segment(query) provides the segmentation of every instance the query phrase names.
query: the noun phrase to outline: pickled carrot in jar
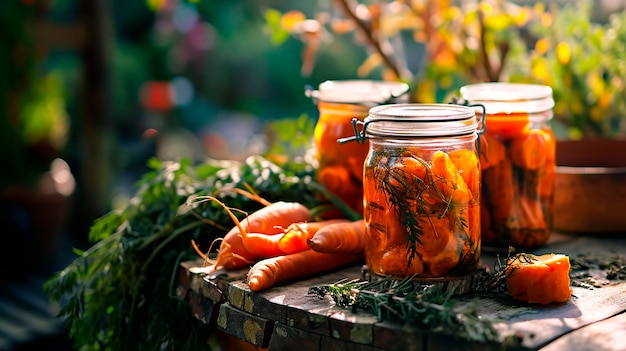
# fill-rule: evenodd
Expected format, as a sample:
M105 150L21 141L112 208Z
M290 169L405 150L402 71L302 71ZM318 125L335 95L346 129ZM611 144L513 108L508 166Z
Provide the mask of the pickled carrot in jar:
M369 147L367 142L362 144L356 142L340 144L337 140L354 134L351 122L353 118L363 119L368 110L366 106L320 102L318 105L320 116L314 131L314 144L316 157L319 163L317 174L317 180L331 192L340 198L351 208L361 214L363 208L362 201L363 193L362 189L363 163L368 152Z
M377 275L412 276L416 279L425 278L441 278L452 279L471 274L478 265L480 253L480 162L475 148L477 136L473 131L476 125L474 111L465 107L432 105L406 104L395 106L381 106L372 109L366 121L376 128L376 118L378 112L388 109L391 117L381 113L386 123L375 129L376 137L370 139L370 150L364 166L364 218L366 225L366 236L365 259L371 273ZM428 138L411 138L405 134L406 123L415 123L412 127L416 135L421 136L419 126L430 132L434 131L432 126L425 126L421 123L433 123L433 114L458 113L463 123L445 124L450 120L442 119L441 129L436 129L438 134ZM425 112L425 122L417 120L409 122L407 116L415 107L416 113ZM448 146L446 136L451 132L454 137ZM392 118L396 108L400 117L397 122ZM401 133L401 137L396 136L394 132Z
M556 143L549 123L553 116L554 101L551 88L542 85L507 83L481 83L461 87L462 98L474 105L482 105L486 130L482 138L480 158L482 172L481 195L483 237L481 242L488 246L503 248L533 249L546 244L551 232L554 184Z
M385 102L392 102L398 99L408 91L408 85L403 83L365 80L347 80L343 81L327 81L320 84L318 91L308 91L307 95L311 97L317 102L319 117L314 130L313 143L316 158L318 162L317 180L331 193L336 196L358 214L362 214L363 208L363 165L368 152L368 142L360 143L356 142L344 143L338 143L339 139L354 136L353 119L362 121L368 114L369 108Z

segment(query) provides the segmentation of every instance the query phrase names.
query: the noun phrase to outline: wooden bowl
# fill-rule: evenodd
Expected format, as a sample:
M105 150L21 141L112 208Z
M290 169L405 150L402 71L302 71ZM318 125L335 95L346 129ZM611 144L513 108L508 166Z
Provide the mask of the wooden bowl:
M612 139L588 139L578 141L558 140L556 153L557 167L555 177L554 219L553 228L556 231L578 233L626 233L626 140Z

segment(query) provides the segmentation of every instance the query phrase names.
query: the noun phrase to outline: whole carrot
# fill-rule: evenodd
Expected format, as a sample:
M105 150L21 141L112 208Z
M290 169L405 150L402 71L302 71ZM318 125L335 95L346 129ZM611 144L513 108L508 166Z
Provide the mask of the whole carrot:
M264 258L276 256L283 254L278 245L279 241L284 234L282 232L275 235L270 235L263 233L248 233L248 232L234 214L231 209L227 207L224 203L213 197L212 200L218 203L224 209L234 222L242 238L242 241L245 247L251 254L255 255L259 258ZM252 214L262 218L267 214L263 212L259 215L260 210ZM274 230L269 230L269 228L264 228L264 230L270 232L277 231L281 228L271 228ZM262 209L267 211L268 206ZM274 210L274 207L269 209Z
M258 261L248 272L247 281L249 286L252 291L261 291L285 282L325 272L358 262L364 258L362 252L347 254L329 254L321 253L311 250L307 250L292 254L269 258Z
M348 222L331 224L320 229L311 239L307 240L308 246L315 251L322 253L354 253L363 252L365 247L365 224L363 220L357 220Z
M225 268L231 270L242 268L248 266L258 260L261 256L257 250L249 248L245 241L248 236L244 237L250 233L277 234L282 233L282 229L294 222L310 221L312 218L310 212L304 205L294 202L281 202L273 203L254 212L241 222L239 222L229 209L229 214L236 224L224 237L221 242L215 264L215 269ZM214 197L209 200L216 200Z
M329 220L325 220L309 222L305 222L293 223L286 228L283 236L279 240L278 245L281 251L286 254L290 254L310 249L306 241L311 238L322 228L329 225L337 223L343 223L350 222L346 219L331 219Z

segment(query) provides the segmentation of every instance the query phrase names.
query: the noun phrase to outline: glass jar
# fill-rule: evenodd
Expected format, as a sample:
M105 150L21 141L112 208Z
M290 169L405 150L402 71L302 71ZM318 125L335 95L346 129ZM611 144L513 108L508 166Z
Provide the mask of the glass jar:
M485 108L486 131L482 140L480 156L482 175L481 211L482 239L485 246L504 248L511 246L522 249L531 249L544 245L550 237L552 227L554 183L556 166L555 157L556 144L554 135L549 123L553 116L554 101L551 88L543 85L506 83L482 83L464 86L460 90L461 97L470 104L482 104Z
M386 276L425 278L455 278L471 274L478 265L481 247L480 226L480 165L476 148L477 132L477 123L474 110L470 107L446 104L398 104L373 107L362 124L360 139L369 139L369 153L364 165L364 218L366 229L365 261L371 273Z
M373 106L400 101L410 88L404 83L367 80L346 80L334 81L330 80L322 83L317 91L309 90L305 93L317 103L319 113L319 117L315 127L313 144L315 155L319 165L317 172L317 180L330 192L336 196L361 216L363 209L363 163L368 151L368 144L348 143L340 144L336 140L355 135L351 122L354 117L362 121L367 115L369 108Z

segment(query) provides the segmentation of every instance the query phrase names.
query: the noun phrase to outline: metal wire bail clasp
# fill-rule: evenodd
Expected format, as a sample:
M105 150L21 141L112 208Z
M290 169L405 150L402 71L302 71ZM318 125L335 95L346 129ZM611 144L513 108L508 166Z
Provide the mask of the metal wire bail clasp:
M477 103L473 104L466 100L461 98L452 97L450 103L453 104L471 107L478 107L482 110L482 114L480 119L477 118L478 126L477 131L477 135L481 135L485 133L487 128L486 123L486 108L484 104ZM481 147L480 138L478 138L477 146L477 150L480 155Z
M367 127L367 123L362 121L357 118L353 118L351 121L353 129L355 135L353 136L338 139L337 142L341 144L356 140L359 144L363 144L365 142L366 138L365 132ZM362 125L361 130L359 130L359 125Z

